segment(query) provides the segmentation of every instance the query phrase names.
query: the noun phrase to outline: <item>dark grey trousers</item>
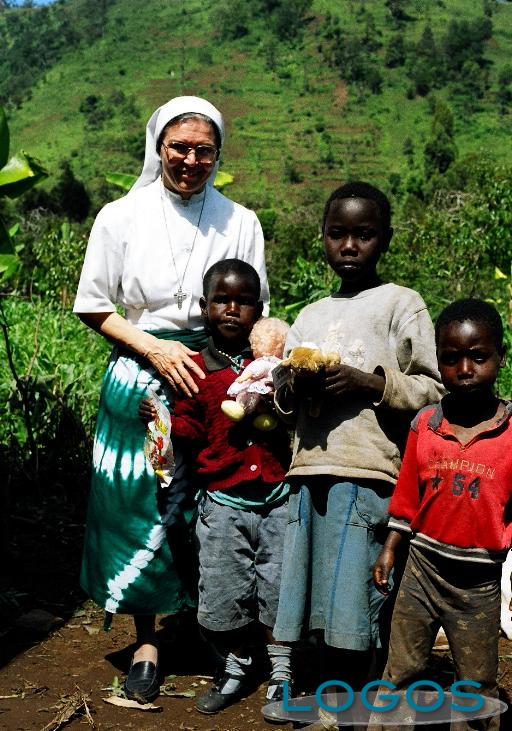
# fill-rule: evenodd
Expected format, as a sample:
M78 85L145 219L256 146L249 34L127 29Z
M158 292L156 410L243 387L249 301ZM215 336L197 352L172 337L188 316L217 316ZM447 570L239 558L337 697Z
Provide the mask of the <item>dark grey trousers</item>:
M471 680L481 683L481 691L467 690L498 698L497 678L498 664L498 636L500 625L500 565L496 566L448 559L431 552L423 551L411 546L393 613L388 661L382 679L392 682L398 689L406 688L417 679L425 679L425 670L439 627L443 627L448 638L457 680ZM452 731L471 729L494 731L500 728L499 715L489 719L452 723Z

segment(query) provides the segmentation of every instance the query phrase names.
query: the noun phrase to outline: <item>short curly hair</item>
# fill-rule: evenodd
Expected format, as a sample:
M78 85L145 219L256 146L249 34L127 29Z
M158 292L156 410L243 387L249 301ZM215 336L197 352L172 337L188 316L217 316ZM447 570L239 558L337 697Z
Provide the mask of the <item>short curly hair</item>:
M333 201L350 198L361 198L373 201L378 207L383 228L389 230L391 226L391 207L389 199L382 191L368 183L361 181L354 181L345 184L332 192L324 208L322 227L322 233L324 230L327 217L330 208Z
M256 298L260 299L261 289L260 276L253 266L242 260L234 258L221 260L215 263L208 269L203 278L203 297L208 298L213 278L220 276L226 276L229 274L234 274L246 280L248 285L252 290Z
M435 334L436 346L439 342L440 332L441 328L448 325L453 322L463 322L468 321L482 323L488 327L492 335L493 341L500 352L502 352L504 347L503 342L504 331L502 321L500 315L494 306L487 302L479 299L469 298L465 298L454 302L444 308L437 319L435 326Z

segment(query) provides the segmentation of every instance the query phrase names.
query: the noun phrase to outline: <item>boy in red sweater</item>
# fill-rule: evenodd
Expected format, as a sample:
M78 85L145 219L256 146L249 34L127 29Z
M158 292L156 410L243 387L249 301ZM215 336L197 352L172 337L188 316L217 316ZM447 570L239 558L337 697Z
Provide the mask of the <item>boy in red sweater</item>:
M205 274L200 304L205 326L210 335L207 347L193 358L206 375L204 380L196 379L198 393L191 399L177 399L172 417L172 440L180 439L181 448L189 452L195 468L195 486L203 492L199 503L196 530L199 546L199 566L200 570L198 620L207 637L225 660L222 672L208 691L196 701L196 709L205 714L216 713L241 697L247 689L246 673L252 662L246 646L248 627L256 621L264 626L271 669L267 699L277 701L283 698L283 681L290 683L290 647L276 642L272 634L277 609L289 486L283 482L290 460L290 440L283 425L268 433L255 429L250 416L235 424L222 413L221 404L229 387L252 358L248 337L262 312L259 276L254 268L241 260L229 259L215 263ZM152 419L150 402L142 402L141 415Z
M479 682L482 695L497 697L498 635L500 624L500 583L501 565L511 544L512 528L510 512L512 492L512 403L500 400L494 393L494 385L505 358L502 323L498 312L489 303L469 299L453 303L442 312L436 324L436 342L440 374L448 393L439 404L422 409L413 421L397 484L389 507L391 531L374 568L374 583L382 594L390 592L389 577L399 545L410 542L409 554L393 614L389 655L383 678L403 689L422 676L439 627L445 630L450 645L457 678ZM478 723L475 728L498 729L499 717Z

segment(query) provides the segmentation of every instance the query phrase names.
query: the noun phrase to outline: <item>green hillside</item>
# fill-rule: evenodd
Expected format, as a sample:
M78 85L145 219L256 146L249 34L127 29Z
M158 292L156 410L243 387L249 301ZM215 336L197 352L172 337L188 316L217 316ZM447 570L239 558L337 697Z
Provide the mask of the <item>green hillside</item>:
M467 153L488 154L506 162L511 160L512 109L507 74L512 47L512 3L468 0L313 0L259 0L251 4L238 0L144 0L61 0L49 8L6 10L0 12L0 29L9 52L0 63L0 77L20 73L20 88L28 82L12 49L28 42L27 27L42 29L40 41L31 33L31 47L23 52L31 61L32 86L16 101L16 92L3 85L14 143L35 153L55 171L62 159L70 159L74 173L92 190L95 207L116 193L102 182L105 171L138 172L144 123L155 107L177 93L205 95L225 113L228 134L223 166L236 176L229 195L256 208L316 203L339 181L348 177L370 178L394 193L415 166L423 170L423 150L430 133L434 98L446 100L454 116L454 137L459 157ZM467 59L458 59L457 37L450 48L447 36L452 22L467 25L455 29L468 47L468 31L492 23L490 34ZM431 28L434 48L421 49L426 27Z
M6 496L33 505L48 488L50 495L86 494L91 437L107 343L79 324L70 311L93 214L101 205L121 193L105 181L106 172L139 173L143 154L145 122L156 107L177 94L204 95L223 111L228 129L222 165L236 178L226 193L256 210L264 228L273 313L292 320L301 307L331 291L336 282L326 266L319 231L323 203L333 187L350 178L366 178L391 195L395 230L390 252L380 264L383 277L419 290L435 318L450 300L471 295L488 299L497 306L505 322L511 318L512 282L512 4L501 0L165 0L59 0L47 8L9 8L9 1L0 0L0 102L8 112L12 153L22 147L48 165L49 179L12 202L0 193L0 253L16 261L8 278L0 260L0 360L8 364L0 380L0 471L8 475ZM512 397L512 366L502 370L498 387L503 396ZM0 123L0 153L6 154L6 126ZM506 343L512 351L512 333L506 329Z

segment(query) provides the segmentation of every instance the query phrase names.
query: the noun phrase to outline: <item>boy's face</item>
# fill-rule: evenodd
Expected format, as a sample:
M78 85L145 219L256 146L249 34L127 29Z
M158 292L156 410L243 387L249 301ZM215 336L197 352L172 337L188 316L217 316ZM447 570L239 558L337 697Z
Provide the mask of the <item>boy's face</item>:
M379 208L373 200L362 198L348 198L333 201L327 214L324 231L324 246L328 263L342 280L342 288L355 290L374 285L376 274L376 266L381 254L387 249L392 235L392 229L383 229Z
M437 348L438 363L442 381L448 391L456 396L466 399L473 399L491 393L499 371L505 362L504 351L500 351L496 345L490 328L487 324L476 321L467 320L462 322L454 321L442 327L439 333L439 338Z
M260 318L262 310L262 304L254 290L251 282L234 273L229 273L225 275L216 275L211 281L209 291L206 298L202 297L200 301L202 316L209 327L214 340L220 348L236 349L238 346L245 347L250 333L255 322Z

